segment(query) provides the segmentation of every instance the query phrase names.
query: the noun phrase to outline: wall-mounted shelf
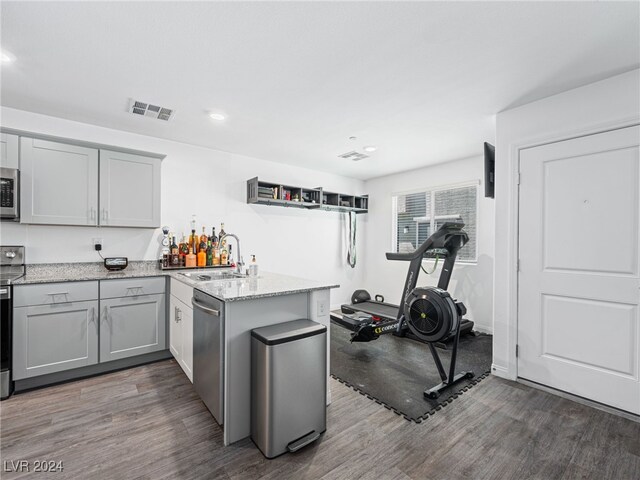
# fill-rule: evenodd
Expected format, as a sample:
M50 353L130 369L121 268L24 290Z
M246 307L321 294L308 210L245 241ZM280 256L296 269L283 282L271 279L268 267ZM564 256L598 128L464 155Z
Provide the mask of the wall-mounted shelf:
M247 203L298 208L315 209L328 211L366 213L368 212L368 195L358 196L324 191L322 187L307 188L271 182L262 181L255 177L247 181Z

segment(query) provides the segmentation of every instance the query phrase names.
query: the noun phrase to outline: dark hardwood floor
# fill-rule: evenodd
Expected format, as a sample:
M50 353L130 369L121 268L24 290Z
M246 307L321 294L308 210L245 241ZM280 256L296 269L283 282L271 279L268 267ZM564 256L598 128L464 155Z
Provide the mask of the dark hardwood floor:
M43 460L63 461L64 471L45 474L2 472L2 479L22 478L81 479L303 479L513 479L599 479L631 480L640 478L640 424L526 386L489 377L421 424L411 423L332 379L332 403L328 411L328 430L320 442L299 452L267 461L248 439L226 448L222 446L222 434L177 364L171 360L14 396L0 404L1 453L3 470L11 469L11 462Z

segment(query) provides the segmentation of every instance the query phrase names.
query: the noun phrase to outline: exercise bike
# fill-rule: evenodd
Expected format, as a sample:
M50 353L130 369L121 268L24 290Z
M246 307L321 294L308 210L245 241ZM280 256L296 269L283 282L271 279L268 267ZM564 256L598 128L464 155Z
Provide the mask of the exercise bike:
M441 391L465 379L473 378L474 374L472 371L455 373L458 346L463 327L465 331L471 333L473 328L473 322L462 320L467 311L464 304L453 299L447 291L451 275L458 251L468 242L468 235L463 231L464 224L460 222L446 222L417 249L410 253L386 253L386 259L410 261L410 266L399 306L384 303L384 299L371 301L367 292L355 291L352 305L342 305L342 318L331 317L342 325L353 330L350 342L367 342L377 339L383 334L392 333L403 337L408 331L419 340L427 343L441 378L441 383L424 391L424 397L431 399L437 399ZM445 255L445 261L437 287L415 287L423 258L427 252ZM448 375L436 350L436 345L453 339L453 345L450 365ZM394 308L397 312L397 318L375 317L375 313L383 310L387 313Z

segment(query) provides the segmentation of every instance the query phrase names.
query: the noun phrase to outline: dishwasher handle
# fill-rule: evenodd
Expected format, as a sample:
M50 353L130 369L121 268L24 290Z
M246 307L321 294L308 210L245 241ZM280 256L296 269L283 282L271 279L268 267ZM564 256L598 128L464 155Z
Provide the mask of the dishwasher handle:
M213 316L220 316L220 311L215 309L210 308L196 301L195 298L192 298L192 304L194 308L197 308Z

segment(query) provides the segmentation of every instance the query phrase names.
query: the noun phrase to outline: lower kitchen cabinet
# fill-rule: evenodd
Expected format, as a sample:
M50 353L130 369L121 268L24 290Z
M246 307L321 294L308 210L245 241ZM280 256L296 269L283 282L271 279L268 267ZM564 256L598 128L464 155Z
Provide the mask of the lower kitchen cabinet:
M13 379L18 380L61 371L91 365L98 363L98 300L31 306L23 306L14 309L13 358Z
M193 383L193 311L192 307L184 302L187 296L190 302L192 289L183 288L184 292L179 289L175 288L175 280L172 280L172 293L170 296L169 316L170 315L169 328L170 342L170 351L189 379ZM178 296L174 295L174 291Z
M166 331L165 294L156 294L104 299L100 301L101 314L100 337L100 362L115 360L166 349Z

